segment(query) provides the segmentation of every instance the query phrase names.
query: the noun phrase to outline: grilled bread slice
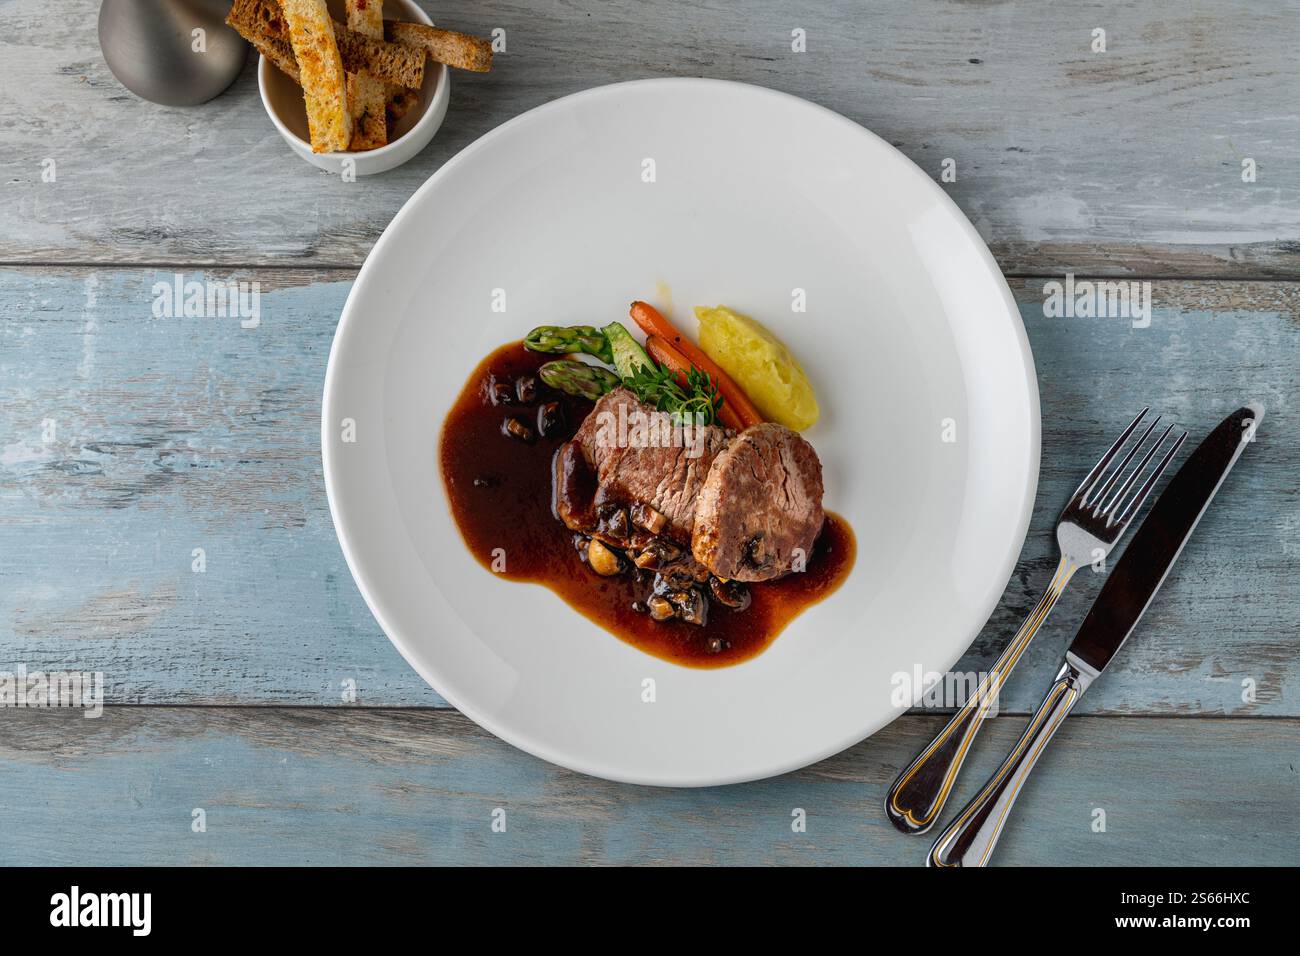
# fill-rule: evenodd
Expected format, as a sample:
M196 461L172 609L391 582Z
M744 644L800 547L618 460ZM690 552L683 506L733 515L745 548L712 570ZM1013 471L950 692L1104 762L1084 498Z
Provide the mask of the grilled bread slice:
M335 37L333 23L324 0L282 0L281 7L288 25L290 41L298 64L305 102L312 150L319 153L345 151L350 147L352 130L352 119L347 106L346 89L346 76Z
M393 135L393 127L418 103L418 93L391 85L388 90L387 111L390 139Z
M367 73L379 79L410 89L418 89L422 86L426 56L424 49L376 39L354 31L334 20L334 34L344 68L348 73ZM247 13L236 22L235 10L228 21L252 43L254 39L239 28L241 22L261 24L262 32L268 37L289 41L289 29L278 0L236 0L236 10L247 8Z
M271 0L235 0L225 22L264 56L296 83L301 84L298 66L277 6L271 9Z
M388 84L365 73L349 73L347 77L348 103L353 122L353 130L350 148L355 151L377 148L387 143L386 105L388 96ZM356 33L383 40L382 0L346 0L347 27Z
M416 23L392 21L384 21L385 35L388 40L424 50L437 62L456 68L476 72L490 72L492 57L492 44L487 40L469 35Z

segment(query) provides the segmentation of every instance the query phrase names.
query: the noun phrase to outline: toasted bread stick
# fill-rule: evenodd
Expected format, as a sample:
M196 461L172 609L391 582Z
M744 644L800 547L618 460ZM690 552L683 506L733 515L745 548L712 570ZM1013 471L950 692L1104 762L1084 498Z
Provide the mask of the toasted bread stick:
M365 36L336 23L336 35L339 39L340 51L351 72L368 73L377 78L412 89L419 89L423 82L425 65L424 52L403 45Z
M491 69L492 53L491 43L484 39L461 33L440 29L422 24L385 20L384 33L388 40L425 50L434 61L456 68L477 72L487 72Z
M419 89L423 83L426 52L422 49L368 37L333 21L334 34L344 69L351 73L367 73L378 79L411 89ZM263 34L271 38L290 39L280 3L275 0L237 0L227 21L251 43L258 44L240 27L250 22L264 24Z
M273 64L297 83L301 84L297 63L287 36L280 36L279 9L275 8L276 26L272 27L265 18L266 4L255 0L235 0L225 22L230 26Z
M389 85L386 106L387 134L390 141L395 137L395 126L419 101L418 93L395 86Z
M317 153L346 151L351 141L352 123L346 100L346 75L334 33L333 22L323 0L283 0L281 7L288 25L290 41L298 64L306 108L312 150Z
M226 22L296 83L301 84L299 72L291 46L287 40L279 38L278 33L283 27L278 6L269 0L235 0ZM395 126L419 101L418 91L407 89L397 84L386 83L386 134L388 141L395 137ZM270 20L265 16L268 11L271 16Z
M350 149L356 151L373 149L385 145L387 141L386 107L388 84L366 73L349 73L347 77L348 102L353 122L353 131ZM382 0L347 0L346 9L349 29L372 38L383 39Z

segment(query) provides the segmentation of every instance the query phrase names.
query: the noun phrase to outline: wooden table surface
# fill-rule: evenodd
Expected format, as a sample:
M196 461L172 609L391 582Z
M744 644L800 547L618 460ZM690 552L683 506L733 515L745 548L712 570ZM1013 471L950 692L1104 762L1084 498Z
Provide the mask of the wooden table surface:
M927 843L895 834L879 809L887 783L944 718L918 710L837 757L780 779L711 790L659 790L611 784L552 767L497 740L448 707L401 659L371 618L346 569L327 511L319 455L319 406L327 352L344 299L370 246L415 188L467 143L519 112L587 87L646 76L705 75L771 86L835 109L883 136L937 179L951 157L958 177L944 186L984 236L1013 287L1036 359L1043 414L1042 474L1030 535L1001 605L959 667L986 669L1055 569L1052 525L1071 487L1121 424L1145 403L1171 413L1197 437L1248 398L1264 401L1269 417L1132 641L1068 723L1029 786L995 860L1002 864L1294 864L1300 861L1300 639L1297 384L1300 373L1300 17L1294 2L1009 3L649 3L644 0L423 3L439 24L485 35L501 26L508 46L486 77L455 73L446 125L420 157L392 173L347 184L295 159L273 130L257 98L254 58L228 92L197 109L160 108L126 93L101 61L90 5L72 0L6 0L0 17L0 669L103 671L108 706L97 720L69 710L0 710L0 863L921 863ZM1100 581L1083 574L1018 670L954 797L968 798L1023 726ZM235 319L152 319L152 284L175 274L261 283L261 326L242 330ZM1153 321L1045 318L1042 285L1067 273L1151 281ZM806 30L807 52L791 52L793 29ZM793 809L806 810L807 832L791 831ZM507 832L492 832L495 809L507 810ZM1093 52L1094 28L1105 29L1106 52ZM201 546L207 571L190 569Z

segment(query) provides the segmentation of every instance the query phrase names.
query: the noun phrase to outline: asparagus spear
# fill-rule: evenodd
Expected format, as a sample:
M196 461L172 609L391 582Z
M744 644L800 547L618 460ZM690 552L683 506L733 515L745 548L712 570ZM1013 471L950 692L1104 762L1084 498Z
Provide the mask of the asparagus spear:
M573 395L594 401L620 385L620 379L616 374L604 368L572 360L558 360L542 364L538 373L543 382L552 387Z
M602 331L592 326L541 326L530 331L524 341L525 347L533 351L552 354L588 353L609 364L613 364L613 358L609 342Z

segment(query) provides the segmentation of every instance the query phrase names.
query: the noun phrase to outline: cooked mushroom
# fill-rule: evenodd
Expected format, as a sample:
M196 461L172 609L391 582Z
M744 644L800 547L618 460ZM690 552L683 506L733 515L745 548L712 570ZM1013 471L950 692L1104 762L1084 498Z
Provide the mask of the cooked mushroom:
M493 377L488 382L488 395L493 405L511 405L515 403L515 390L508 382L500 381Z
M661 595L653 595L648 599L647 603L651 617L656 621L663 621L676 616L677 610L666 598Z
M667 517L644 502L637 502L632 505L631 512L631 519L634 525L643 528L653 534L659 534L667 524Z
M619 508L608 515L602 522L602 529L611 536L621 541L626 541L630 533L627 510Z
M572 541L575 549L585 562L587 558L587 551L589 543L589 539L584 535L580 533L575 533L572 537Z
M538 381L533 375L523 375L515 381L515 388L516 396L521 404L530 405L537 400L538 388Z
M622 563L616 553L599 540L593 538L588 545L587 556L589 566L597 573L603 576L611 576L619 573L622 569Z
M562 428L564 420L563 409L559 401L551 401L543 404L538 408L537 425L539 433L543 436L548 436L557 432Z
M751 537L746 543L744 549L744 562L754 569L764 569L772 564L772 556L766 549L763 533L759 533Z
M681 555L681 550L671 542L662 538L654 538L635 556L634 563L640 568L652 570L656 570L678 559Z
M735 610L744 610L749 606L751 598L749 589L739 582L733 581L725 581L716 577L711 577L709 582L712 595L718 601L724 605Z
M503 422L502 429L505 434L516 439L527 443L531 443L535 437L533 430L519 420L512 418L506 418Z
M685 622L702 626L706 623L707 615L707 602L702 593L694 588L671 592L665 596L677 610L677 616Z
M655 590L660 593L675 590L682 590L692 587L695 581L690 565L686 562L679 562L667 564L659 568L655 583Z

